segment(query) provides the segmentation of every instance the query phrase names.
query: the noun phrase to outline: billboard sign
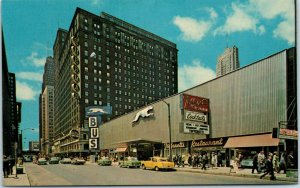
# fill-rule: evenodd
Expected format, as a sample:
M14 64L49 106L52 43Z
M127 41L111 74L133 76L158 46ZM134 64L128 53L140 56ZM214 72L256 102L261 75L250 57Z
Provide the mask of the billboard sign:
M283 139L287 139L298 140L298 132L297 130L293 130L284 128L280 128L279 131L279 138Z
M99 116L105 114L109 115L112 114L112 107L110 106L90 106L85 108L86 116Z
M201 112L205 112L206 114L209 110L209 99L201 97L195 96L184 94L182 94L181 97L181 109L192 111Z
M190 133L203 134L208 135L209 133L209 125L205 124L203 124L195 122L191 123L192 122L184 122L183 125L183 132L186 133Z

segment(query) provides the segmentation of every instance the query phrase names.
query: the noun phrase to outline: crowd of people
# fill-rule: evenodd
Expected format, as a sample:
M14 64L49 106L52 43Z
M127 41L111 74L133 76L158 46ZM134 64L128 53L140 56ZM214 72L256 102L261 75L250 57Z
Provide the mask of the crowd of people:
M207 167L213 167L211 168L223 166L222 165L222 158L220 153L218 154L214 152L211 153L211 156L209 156L206 152L204 153L194 153L193 155L189 154L188 157L187 162L189 167L198 168L202 168L200 169L206 170ZM179 167L184 167L184 165L185 159L180 155L175 155L173 158L173 162Z
M270 179L272 180L276 179L274 173L274 171L278 173L282 172L282 170L285 175L287 167L288 168L292 168L295 166L295 162L292 150L287 157L286 152L282 152L279 156L279 152L268 153L267 157L265 156L264 151L260 151L258 154L256 153L253 158L253 162L252 173L256 170L258 174L263 173L260 177L261 178L269 174L270 175Z
M15 159L10 156L7 157L5 154L3 157L3 170L4 178L8 178L8 175L12 175L13 173L13 167L15 164Z

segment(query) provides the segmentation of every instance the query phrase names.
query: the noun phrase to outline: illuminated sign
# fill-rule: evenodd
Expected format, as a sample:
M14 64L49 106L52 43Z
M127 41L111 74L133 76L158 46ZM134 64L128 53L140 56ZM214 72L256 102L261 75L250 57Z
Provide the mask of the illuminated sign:
M97 116L105 114L112 114L112 107L110 106L90 106L85 108L86 114L86 116Z
M78 131L74 129L70 131L70 136L74 139L79 139L79 131Z
M204 112L208 112L209 110L209 99L196 96L186 95L188 94L182 94L181 97L181 109L190 110L188 111Z
M97 117L89 117L89 126L90 130L89 147L91 149L98 149L98 145L99 131L97 120Z
M209 133L209 125L205 124L198 123L184 122L183 125L183 132L186 133L191 133L204 134L208 135Z
M185 119L188 120L193 121L197 121L206 123L207 121L207 115L200 113L193 112L187 111L185 113Z

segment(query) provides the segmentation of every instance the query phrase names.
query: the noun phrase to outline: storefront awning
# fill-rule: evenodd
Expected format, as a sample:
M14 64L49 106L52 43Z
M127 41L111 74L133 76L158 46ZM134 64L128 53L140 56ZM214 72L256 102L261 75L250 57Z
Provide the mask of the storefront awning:
M224 148L235 148L250 147L254 147L273 146L278 146L279 142L279 139L277 138L272 138L272 134L262 134L260 135L243 136L237 137L233 137L229 138L224 146Z
M127 146L126 148L117 148L115 151L116 153L121 152L125 152L127 150Z

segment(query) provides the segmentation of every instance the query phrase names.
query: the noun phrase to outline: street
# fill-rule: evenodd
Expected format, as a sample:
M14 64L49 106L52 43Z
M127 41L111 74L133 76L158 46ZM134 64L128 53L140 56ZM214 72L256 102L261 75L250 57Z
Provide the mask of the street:
M248 178L229 176L211 175L196 173L173 171L160 171L158 172L150 170L134 169L121 168L116 166L99 166L95 164L75 165L66 164L46 165L41 166L30 163L25 163L26 172L30 180L31 186L48 186L81 185L202 185L206 184L215 185L242 184L246 185L263 184L289 184L292 182L280 181L272 181L264 179L264 180L253 178Z

